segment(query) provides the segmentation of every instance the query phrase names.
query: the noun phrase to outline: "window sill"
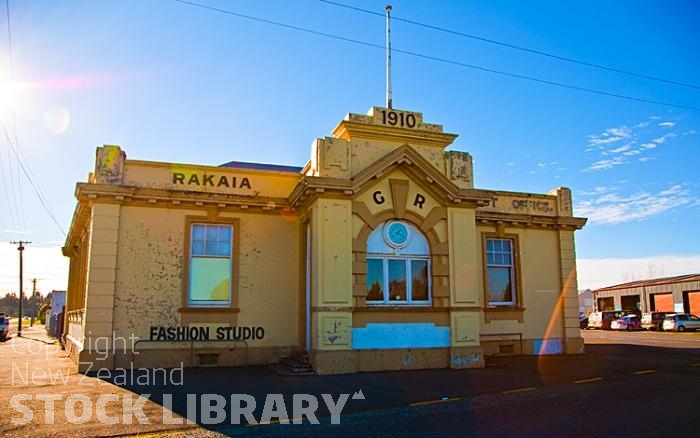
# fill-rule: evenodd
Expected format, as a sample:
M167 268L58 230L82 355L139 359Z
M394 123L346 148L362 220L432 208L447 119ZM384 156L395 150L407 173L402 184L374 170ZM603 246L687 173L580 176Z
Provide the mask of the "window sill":
M521 307L511 306L493 306L484 308L485 320L486 323L490 323L491 321L498 320L496 321L507 320L516 321L522 324L523 320L523 314L526 309Z
M406 311L424 311L428 309L433 310L432 304L367 304L362 307L357 307L353 310L358 311L368 311L366 312L377 311L397 310Z
M186 326L192 324L222 324L237 325L237 316L240 311L238 308L226 307L183 307L178 310L180 314L181 325Z
M229 307L215 307L209 306L207 307L203 306L201 307L182 307L177 310L181 313L239 313L241 309Z

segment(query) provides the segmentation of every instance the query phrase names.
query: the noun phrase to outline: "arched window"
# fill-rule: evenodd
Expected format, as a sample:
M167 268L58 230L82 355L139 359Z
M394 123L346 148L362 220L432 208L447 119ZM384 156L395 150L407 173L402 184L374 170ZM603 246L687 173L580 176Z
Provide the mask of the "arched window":
M426 305L431 303L430 280L430 253L427 239L418 228L407 222L395 220L391 220L379 225L368 237L366 259L367 266L366 279L366 286L367 290L366 301L367 305Z

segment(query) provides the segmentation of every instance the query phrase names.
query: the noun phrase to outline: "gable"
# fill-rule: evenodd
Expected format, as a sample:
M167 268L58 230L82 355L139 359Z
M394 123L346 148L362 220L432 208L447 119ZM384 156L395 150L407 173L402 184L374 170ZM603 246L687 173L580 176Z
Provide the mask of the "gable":
M377 215L388 210L396 211L396 216L403 216L407 211L424 217L434 208L441 206L440 200L433 194L431 189L425 187L421 182L417 182L400 167L393 171L365 185L360 193L354 198L354 202L361 202L365 204L371 214Z

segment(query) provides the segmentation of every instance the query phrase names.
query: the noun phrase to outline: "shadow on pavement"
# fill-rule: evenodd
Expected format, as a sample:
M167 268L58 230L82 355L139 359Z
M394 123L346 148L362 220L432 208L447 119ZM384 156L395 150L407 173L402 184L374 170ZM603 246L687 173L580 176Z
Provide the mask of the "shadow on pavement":
M690 362L700 360L700 349L669 349L643 346L610 344L586 346L586 353L579 355L516 356L487 358L486 368L457 370L445 369L366 373L320 376L316 375L294 376L280 375L267 366L118 370L110 377L96 376L138 394L149 395L151 400L208 429L217 430L268 420L291 419L299 417L300 412L313 412L323 424L330 422L332 413L339 415L355 412L407 406L413 403L430 403L457 398L513 391L523 388L568 384L585 379L628 374L653 367L660 368L687 367Z

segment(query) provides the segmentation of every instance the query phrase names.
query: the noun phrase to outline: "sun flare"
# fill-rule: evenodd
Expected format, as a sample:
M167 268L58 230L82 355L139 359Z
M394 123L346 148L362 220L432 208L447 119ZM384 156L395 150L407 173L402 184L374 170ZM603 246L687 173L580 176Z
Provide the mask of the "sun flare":
M27 90L31 89L31 83L5 80L0 80L0 110L4 111L17 109L22 99L22 93Z

